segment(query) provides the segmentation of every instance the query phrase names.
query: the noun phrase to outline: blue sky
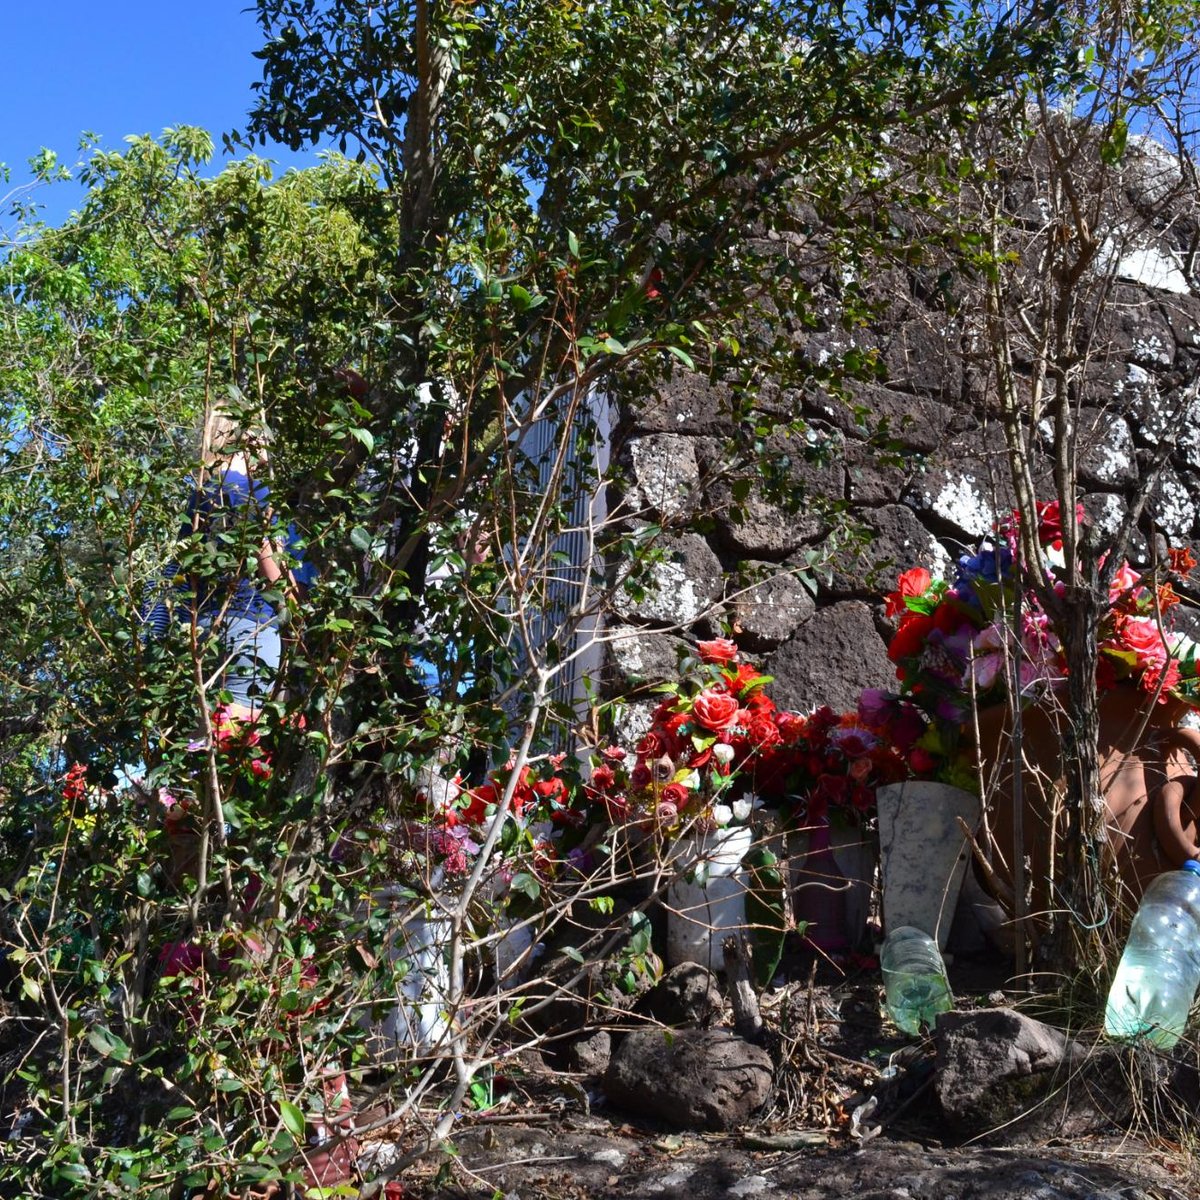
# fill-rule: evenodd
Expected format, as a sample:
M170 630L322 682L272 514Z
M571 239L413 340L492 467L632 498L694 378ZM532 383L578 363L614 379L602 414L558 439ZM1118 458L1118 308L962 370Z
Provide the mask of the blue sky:
M251 0L11 0L0 7L0 79L5 80L0 111L0 161L12 168L12 183L0 186L0 197L28 177L25 161L43 147L55 150L66 165L76 162L80 134L87 129L100 135L105 148L121 148L126 134L159 133L166 125L195 124L209 128L220 148L220 133L242 125L251 100L250 83L261 77L261 64L251 53L262 44L253 13L242 11ZM80 191L71 186L42 189L47 221L61 221L79 201ZM303 165L312 156L296 156L280 147L259 152L286 165Z

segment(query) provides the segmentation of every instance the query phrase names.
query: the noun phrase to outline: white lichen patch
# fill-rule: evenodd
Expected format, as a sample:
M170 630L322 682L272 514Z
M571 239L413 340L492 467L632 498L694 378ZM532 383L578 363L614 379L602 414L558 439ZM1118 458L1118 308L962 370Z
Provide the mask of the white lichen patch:
M1090 520L1101 535L1106 538L1111 537L1116 531L1124 515L1125 508L1121 497L1111 494L1098 494L1089 497L1087 506Z
M591 1155L593 1161L616 1167L623 1165L626 1160L626 1155L615 1148L610 1148L597 1151Z
M1159 497L1155 509L1156 523L1166 535L1180 538L1190 537L1197 515L1196 507L1187 490L1178 480L1172 477L1165 477L1160 486Z
M1119 420L1109 420L1102 431L1094 431L1092 437L1101 432L1104 437L1088 447L1087 462L1090 470L1102 483L1119 484L1129 480L1134 464L1134 448L1132 435L1126 422Z
M630 444L630 456L633 470L634 482L629 491L628 500L636 511L650 510L668 520L687 517L694 508L698 484L698 468L693 440L671 433L633 440Z
M964 474L956 478L947 480L935 495L929 491L923 494L924 505L937 516L959 527L972 536L981 537L991 530L996 520L995 508L987 499L977 480L969 474Z
M1132 353L1141 362L1148 362L1162 366L1169 366L1172 361L1172 355L1170 349L1159 336L1153 334L1146 337L1134 338L1132 342Z

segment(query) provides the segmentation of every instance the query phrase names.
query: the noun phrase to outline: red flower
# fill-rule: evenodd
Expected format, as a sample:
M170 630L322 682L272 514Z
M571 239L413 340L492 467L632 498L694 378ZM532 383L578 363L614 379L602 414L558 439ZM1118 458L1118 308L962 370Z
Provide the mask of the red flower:
M888 656L891 661L900 663L907 659L919 657L934 626L934 620L931 616L909 611L903 618L888 648Z
M900 575L897 589L886 598L885 616L892 617L908 611L906 601L908 597L918 598L924 595L931 585L932 578L928 570L917 566Z
M1062 549L1062 524L1059 501L1056 500L1037 505L1038 525L1038 540L1041 545L1058 549ZM1075 512L1076 525L1084 523L1084 510L1082 504L1077 504Z
M723 665L731 662L738 655L738 647L732 640L724 638L717 638L706 641L699 641L696 648L701 660L706 663Z
M753 691L756 695L760 693L761 685L754 685L753 681L761 677L759 670L752 665L743 663L738 665L736 671L732 674L726 674L724 686L731 694L741 697L744 692Z
M499 793L494 783L488 783L467 792L469 799L468 805L462 812L463 819L469 824L480 825L486 820L488 806L497 804L499 800Z
M729 728L737 718L739 707L737 699L726 692L721 692L714 689L707 689L698 695L693 704L692 715L701 726L710 731L720 733Z
M1197 565L1196 559L1188 547L1177 548L1172 546L1167 552L1171 571L1182 576L1188 575Z
M254 758L250 764L250 771L258 778L264 780L270 779L272 774L272 769L267 759L263 758Z
M62 789L62 798L70 803L81 799L86 795L87 786L86 773L87 769L84 764L76 762L66 771Z
M535 783L532 790L541 798L560 803L565 799L567 791L566 784L561 778L555 776L547 780Z
M594 787L606 791L614 785L616 778L615 771L611 767L602 765L594 768L591 775L591 782Z
M756 714L750 720L747 727L747 740L754 746L765 749L781 741L780 732L774 721L769 717Z
M937 759L931 752L920 746L916 746L909 753L908 760L910 766L915 774L920 775L932 773L937 768Z
M674 782L666 785L660 795L660 803L673 805L677 811L683 809L687 804L690 798L690 793L682 783Z
M635 746L635 751L639 758L646 759L655 759L662 755L666 749L664 737L657 730L649 730Z

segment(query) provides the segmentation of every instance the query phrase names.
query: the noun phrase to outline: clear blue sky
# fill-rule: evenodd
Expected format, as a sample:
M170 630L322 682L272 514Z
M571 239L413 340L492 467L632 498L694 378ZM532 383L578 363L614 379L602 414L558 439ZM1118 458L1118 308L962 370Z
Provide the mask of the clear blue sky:
M253 13L243 11L252 0L0 0L0 161L12 168L13 184L27 180L26 160L44 146L57 152L62 163L74 164L81 133L87 129L100 135L105 148L121 148L126 134L159 133L166 126L192 123L211 130L220 154L220 133L242 127L251 99L250 83L261 77L261 64L251 53L262 44ZM43 189L47 220L60 221L80 201L77 187ZM286 166L313 160L278 147L258 151ZM13 185L0 185L0 198ZM9 222L0 214L0 229Z

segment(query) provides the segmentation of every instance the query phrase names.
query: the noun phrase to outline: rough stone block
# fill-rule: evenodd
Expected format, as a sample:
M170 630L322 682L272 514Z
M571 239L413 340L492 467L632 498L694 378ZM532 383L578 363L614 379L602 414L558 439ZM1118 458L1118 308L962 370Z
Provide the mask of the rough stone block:
M815 611L815 603L809 588L791 571L771 562L747 561L735 582L739 593L731 601L734 630L739 645L748 650L759 651L772 648L784 641Z
M859 601L845 601L819 610L797 631L796 635L765 660L762 670L774 678L772 694L779 706L804 712L824 703L839 711L855 709L861 689L870 686L887 688L896 686L894 668L887 658L885 644L876 629L870 608Z
M676 1128L718 1131L736 1128L750 1118L767 1100L771 1091L773 1067L766 1051L725 1030L684 1030L640 1030L628 1034L614 1053L604 1078L604 1089L613 1106L662 1121Z
M702 536L692 533L662 538L659 544L666 552L667 557L650 568L643 595L639 596L624 588L619 590L613 604L618 614L628 620L637 620L666 625L689 625L707 612L723 592L721 563Z

